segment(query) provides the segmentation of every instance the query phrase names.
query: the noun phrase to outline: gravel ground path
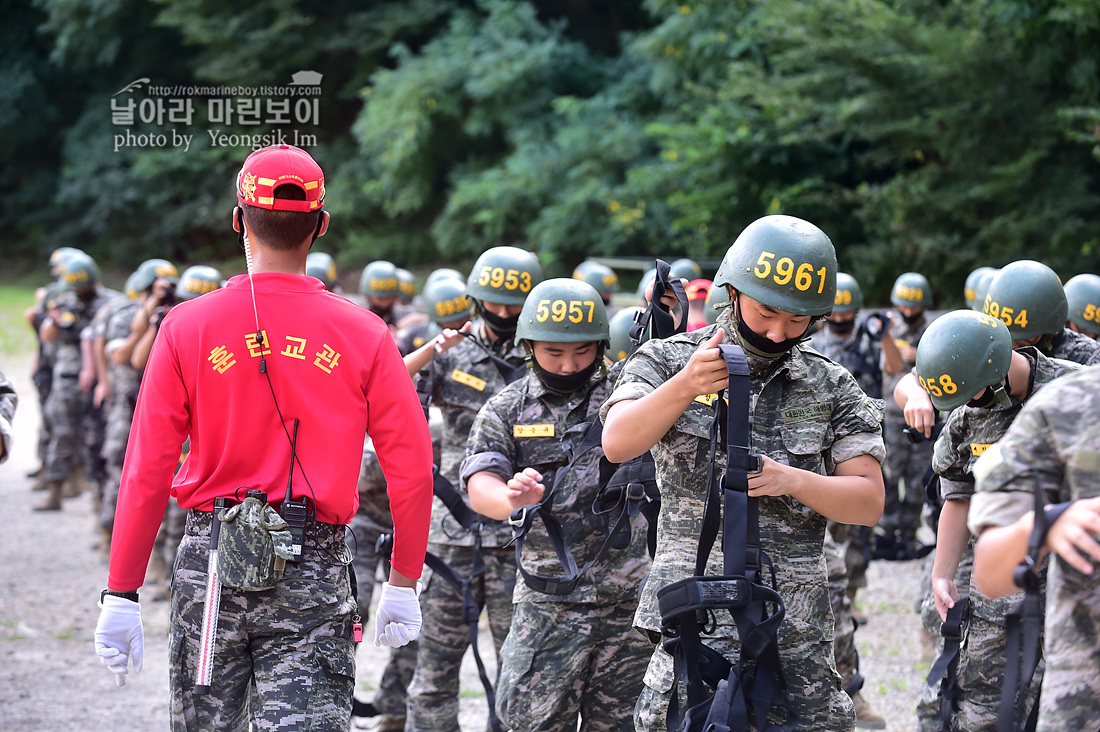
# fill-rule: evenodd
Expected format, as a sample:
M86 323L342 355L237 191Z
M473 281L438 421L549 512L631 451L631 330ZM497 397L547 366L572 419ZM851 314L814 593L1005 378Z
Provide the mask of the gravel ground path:
M11 459L0 466L0 498L5 529L0 536L0 730L7 732L73 731L86 732L123 728L140 732L168 729L167 602L142 601L145 630L144 671L119 689L93 653L92 637L98 613L96 599L106 580L106 563L98 549L90 496L67 499L62 512L37 514L31 508L39 499L26 475L37 463L34 453L38 416L37 400L29 376L28 358L5 361L0 367L14 381L21 400L15 422L17 441ZM929 664L919 662L919 619L912 609L920 573L919 562L877 562L869 569L869 587L858 600L872 618L856 635L866 682L863 695L888 718L888 730L907 731L915 728L914 706ZM485 700L469 653L462 669L461 723L464 732L485 730ZM389 651L364 642L358 652L357 697L371 699ZM377 720L357 720L358 729L376 730ZM491 663L490 643L486 640L481 653Z

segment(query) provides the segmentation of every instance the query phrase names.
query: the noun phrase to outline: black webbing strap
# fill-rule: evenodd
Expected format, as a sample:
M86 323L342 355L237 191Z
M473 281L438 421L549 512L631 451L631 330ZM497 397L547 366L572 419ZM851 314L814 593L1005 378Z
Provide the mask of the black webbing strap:
M708 493L695 568L697 575L668 585L658 591L665 648L674 658L675 678L668 714L668 729L683 732L733 732L749 729L751 713L760 732L777 732L792 728L798 720L788 705L778 649L778 630L786 611L775 586L774 570L769 585L763 583L763 569L772 565L760 547L757 499L748 496L748 474L760 471L761 457L749 452L750 420L750 380L744 355L740 347L723 345L719 347L729 371L729 408L719 393L714 402L715 414L710 436L711 450L707 479ZM703 644L700 636L713 629L717 611L728 610L736 625L741 646L738 664L730 664L728 673L715 685L714 652ZM705 577L706 563L722 525L724 576ZM715 473L715 457L719 441L727 447L727 471L719 481ZM686 686L688 708L681 721L677 687ZM772 709L782 709L787 720L779 724L767 722ZM708 699L707 686L716 689Z
M526 363L516 367L493 352L494 351L476 335L472 333L461 333L459 334L469 339L479 347L487 356L497 370L507 383L510 384L525 376L527 370Z
M486 569L480 549L480 536L475 533L475 548L470 577L464 577L433 553L427 552L425 556L425 565L431 569L435 575L447 582L463 597L462 623L468 627L469 642L488 705L488 721L492 732L504 732L504 727L495 711L495 692L480 653L478 645L478 624L482 608L474 598L471 585L473 579ZM377 548L379 555L388 555L392 550L392 534L385 534L379 537Z
M433 494L439 498L454 518L461 526L474 534L478 534L490 519L476 512L465 502L457 489L441 473L438 465L433 465Z
M957 681L957 673L962 637L968 622L970 598L964 597L948 610L947 616L941 626L941 635L945 639L943 649L931 668L926 681L928 687L940 684L940 732L950 732L952 720L956 714L961 693Z
M635 314L635 322L628 333L633 345L631 353L637 349L646 333L651 326L650 338L663 339L675 334L686 332L688 305L686 292L682 281L678 278L670 276L671 266L658 258L655 262L656 273L651 297L646 309ZM660 301L665 293L670 291L675 294L681 313L681 322L677 325L668 307Z
M515 509L508 520L513 529L517 568L528 587L541 593L560 596L571 594L590 569L604 559L610 549L624 549L631 541L630 520L641 511L655 528L659 502L654 469L647 473L643 462L637 459L621 465L625 470L601 457L600 462L601 482L591 510L596 514L615 514L609 525L608 534L597 553L582 567L578 567L565 539L565 533L558 518L553 514L552 505L556 487L573 469L576 463L589 451L602 445L602 423L598 419L583 424L583 430L570 430L563 438L563 448L572 457L564 469L558 470L538 503ZM537 575L525 570L522 561L522 551L526 537L536 517L542 520L546 534L564 571L560 576ZM654 467L650 457L649 466Z

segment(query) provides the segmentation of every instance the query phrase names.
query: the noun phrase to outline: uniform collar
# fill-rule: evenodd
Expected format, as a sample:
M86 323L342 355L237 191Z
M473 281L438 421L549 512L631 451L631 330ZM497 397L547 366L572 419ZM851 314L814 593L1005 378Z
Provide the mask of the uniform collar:
M302 292L323 292L325 287L318 279L306 276L282 273L267 272L253 274L251 278L254 285L258 288L269 290L293 291ZM249 275L242 274L231 277L228 281L225 289L233 290L238 289L250 289Z

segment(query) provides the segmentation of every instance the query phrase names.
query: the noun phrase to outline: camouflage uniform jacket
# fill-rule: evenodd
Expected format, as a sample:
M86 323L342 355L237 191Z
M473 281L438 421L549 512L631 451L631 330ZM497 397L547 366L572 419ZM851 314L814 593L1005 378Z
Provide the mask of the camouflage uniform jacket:
M858 319L854 331L844 336L835 333L826 326L811 336L810 345L816 350L847 369L856 379L858 385L868 395L877 398L881 398L883 371L881 366L882 356L882 348L880 343L872 338L862 327L863 319Z
M0 371L0 462L5 462L9 456L14 435L12 427L12 423L18 402L18 398L13 383Z
M380 529L393 530L393 523L386 479L373 446L373 440L368 436L365 441L360 473L358 480L359 506L357 514L366 516Z
M108 311L105 318L102 334L106 341L107 372L113 395L112 400L122 403L124 399L129 405L131 413L135 404L142 373L128 364L116 364L110 356L131 333L131 326L134 315L140 306L138 301L118 297L102 309Z
M1002 438L1020 411L1023 403L1014 397L1011 407L976 408L965 405L952 411L935 445L933 457L933 468L940 477L940 489L943 500L970 500L974 493L973 465L983 453ZM1055 379L1078 370L1079 366L1070 362L1046 358L1037 349L1026 347L1018 350L1032 363L1029 397ZM1006 613L1023 598L1020 593L994 599L986 597L971 583L969 593L972 600L971 611L992 623L1003 626ZM972 538L959 566L972 565L973 542Z
M1034 508L1034 490L1042 491L1048 504L1100 496L1100 369L1088 368L1059 380L1029 401L1007 434L977 466L978 489L971 506L970 525L975 532L989 526L1007 525ZM1096 637L1100 621L1100 573L1082 574L1057 557L1050 561L1047 582L1045 664L1038 729L1049 730L1096 729L1100 723L1097 705L1097 670L1100 666L1100 638Z
M881 435L883 402L866 397L846 370L812 350L796 346L780 360L764 379L752 381L750 413L752 417L750 449L784 464L820 474L832 474L837 463L868 454L880 462L886 457ZM698 397L652 449L662 500L658 526L657 549L650 575L642 591L635 626L660 632L657 590L693 574L707 491L706 474L709 457L709 432L714 410ZM780 645L831 641L834 633L823 548L826 518L789 496L759 498L759 524L762 547L774 564L779 589L788 611L779 632ZM725 328L727 343L734 343L728 334L734 331L730 308L720 314L716 325L644 344L624 368L611 398L605 403L601 416L617 401L642 398L683 369L700 344L713 336L718 326ZM707 575L723 575L720 542L716 542L707 565ZM717 634L733 638L736 631L727 615ZM724 468L724 449L716 456L719 475Z
M1049 338L1044 338L1037 347L1048 357L1061 359L1084 365L1093 365L1100 364L1100 343L1086 336L1066 328L1061 333Z
M429 366L432 383L432 403L441 410L444 420L441 453L440 472L457 490L461 491L459 476L461 464L466 454L466 444L477 413L490 397L506 386L506 381L484 351L469 339L464 339L462 343L434 357ZM454 546L473 546L473 535L461 527L439 499L434 498L429 543ZM501 547L512 539L512 531L507 522L488 522L482 532L482 546ZM507 350L497 354L513 366L523 366L526 356L522 347L508 345ZM482 323L477 319L471 332L482 333Z
M418 323L398 331L397 336L397 342L400 353L404 356L417 350L441 332L440 326L431 321Z
M595 557L606 539L611 524L618 515L592 513L599 486L599 470L602 447L598 446L584 454L567 474L564 470L570 459L561 445L563 436L572 429L579 443L579 429L598 419L599 408L612 391L613 379L602 370L597 370L585 387L567 396L549 390L534 372L498 392L481 409L475 421L462 471L463 485L472 473L487 469L506 481L525 468L533 467L543 475L547 492L552 494L551 511L562 525L565 541L579 568ZM639 514L633 522L631 543L624 549L609 549L602 561L591 568L573 592L565 596L545 594L532 589L518 579L513 601L613 604L634 599L648 569L645 519ZM564 571L540 519L536 519L523 547L522 560L525 571L542 576L561 576Z
M899 349L909 346L916 348L921 338L931 322L930 314L926 310L923 319L918 326L909 326L897 310L891 312L891 335L898 344ZM888 374L883 370L883 379L882 392L885 400L887 413L892 417L904 421L902 410L893 398L893 390L897 383L911 368L915 366L915 362L904 361L904 367L899 374Z
M103 288L97 288L95 296L87 301L82 301L71 291L63 294L59 300L60 320L56 323L59 332L54 342L58 344L54 367L54 376L74 377L81 371L82 365L81 340L83 331L91 324L99 309L118 294Z

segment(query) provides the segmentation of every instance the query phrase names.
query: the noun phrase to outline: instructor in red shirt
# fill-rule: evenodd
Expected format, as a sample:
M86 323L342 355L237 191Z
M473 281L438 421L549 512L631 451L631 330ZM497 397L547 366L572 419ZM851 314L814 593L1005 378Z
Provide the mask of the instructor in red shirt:
M369 428L388 484L395 529L392 570L379 600L373 637L377 645L402 645L418 636L421 617L415 586L423 566L431 507L432 459L430 435L414 387L385 324L372 313L326 290L304 272L308 249L328 228L323 172L307 151L281 144L251 153L237 177L238 204L231 219L249 260L249 274L231 278L226 287L175 306L162 322L144 375L125 461L115 523L107 588L103 590L95 651L123 685L131 659L135 674L142 668L142 635L138 596L157 530L170 495L188 512L187 533L179 549L172 588L170 668L172 730L198 730L349 729L354 677L354 625L357 614L343 534L358 506L357 481L365 435ZM240 503L251 488L262 491L272 509L287 516L284 500L305 505L306 520L299 559L285 562L285 574L270 588L256 591L222 587L209 686L196 693L210 538L215 498ZM173 478L181 445L190 436L190 454Z

